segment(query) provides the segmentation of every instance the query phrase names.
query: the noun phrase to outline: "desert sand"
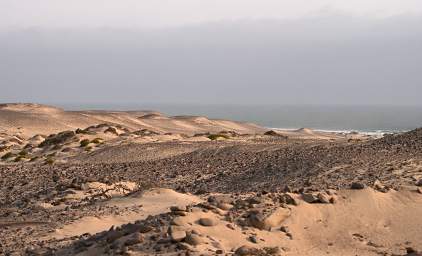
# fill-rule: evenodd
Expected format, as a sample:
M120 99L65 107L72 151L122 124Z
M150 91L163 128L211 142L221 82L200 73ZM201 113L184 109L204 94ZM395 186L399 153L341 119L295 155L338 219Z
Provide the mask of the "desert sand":
M170 116L154 111L67 111L55 107L36 104L1 104L0 109L0 254L7 255L357 255L422 255L422 129L377 138L358 134L345 134L321 132L306 128L295 130L272 130L250 123L186 116Z

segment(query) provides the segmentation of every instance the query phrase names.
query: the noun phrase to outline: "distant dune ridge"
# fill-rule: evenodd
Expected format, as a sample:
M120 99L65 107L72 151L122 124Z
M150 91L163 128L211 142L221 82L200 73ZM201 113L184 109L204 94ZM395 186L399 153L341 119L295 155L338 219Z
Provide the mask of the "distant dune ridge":
M169 132L175 133L182 132L186 134L192 134L202 132L219 132L223 130L231 130L240 133L253 133L265 131L263 127L250 123L213 119L209 119L205 117L195 116L182 116L168 117L160 113L153 111L104 111L100 110L96 111L67 111L56 107L38 104L28 103L9 103L0 105L0 129L4 131L19 132L22 136L31 137L37 134L48 134L55 133L66 130L73 130L103 123L109 123L122 126L134 130L138 130L144 128L153 129L158 132L164 133Z

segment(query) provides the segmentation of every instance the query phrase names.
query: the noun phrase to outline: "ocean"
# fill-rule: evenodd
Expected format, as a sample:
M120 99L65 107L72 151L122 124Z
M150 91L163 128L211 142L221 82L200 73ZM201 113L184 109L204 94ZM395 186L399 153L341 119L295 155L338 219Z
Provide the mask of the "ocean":
M70 110L92 109L115 110L156 110L164 113L168 115L202 115L211 118L217 118L251 122L270 128L291 129L296 129L305 127L317 130L343 132L347 132L354 131L366 133L380 133L401 132L411 130L422 126L422 106L354 106L288 105L227 105L193 104L62 104L61 107Z

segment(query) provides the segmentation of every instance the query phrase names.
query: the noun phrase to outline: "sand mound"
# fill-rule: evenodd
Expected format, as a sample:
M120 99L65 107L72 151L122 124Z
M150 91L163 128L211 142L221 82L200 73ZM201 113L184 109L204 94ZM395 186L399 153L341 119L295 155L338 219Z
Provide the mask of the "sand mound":
M5 110L9 111L22 112L34 113L43 114L51 114L63 112L63 109L51 106L39 104L29 103L6 103L4 104L0 104L0 110Z
M167 119L169 118L165 116L160 113L149 113L151 114L146 114L140 117L137 118L142 119L157 120Z
M86 239L92 246L86 248L83 255L107 253L108 243L129 245L128 249L133 253L172 255L172 253L187 251L201 253L210 252L214 254L228 253L236 255L356 255L404 255L408 247L421 250L422 235L417 224L422 223L422 196L408 191L383 193L369 189L338 191L338 200L334 203L308 203L301 200L298 194L273 194L244 197L235 197L228 195L211 195L207 201L189 207L185 205L200 202L199 198L181 194L168 190L159 190L158 195L153 192L138 199L137 203L143 202L145 213L156 213L147 219L141 218L133 224L127 224L119 228L109 230ZM102 219L85 218L58 231L58 236L71 227L66 235L73 235L76 229L79 234L95 227L105 230L113 224L119 224L120 219L106 217ZM289 198L288 205L282 203L281 198ZM71 255L72 249L63 252ZM173 199L175 203L168 211ZM108 250L109 255L115 253Z
M122 209L122 213L118 215L114 215L98 217L85 217L61 228L52 235L57 239L74 236L78 236L87 233L95 234L95 233L108 230L113 226L117 227L124 224L138 220L142 220L151 215L156 215L169 212L171 207L176 206L181 208L191 204L198 204L201 200L195 196L192 195L182 194L169 189L152 189L140 195L133 195L128 197L116 198L104 203L104 205L116 207ZM124 211L123 209L131 208L135 207L134 211ZM105 185L100 183L99 186L103 187Z
M211 124L214 122L203 116L174 116L173 118L178 120L182 120L192 122L198 124Z
M308 128L301 128L295 131L296 132L301 133L309 135L314 135L315 133L312 129Z

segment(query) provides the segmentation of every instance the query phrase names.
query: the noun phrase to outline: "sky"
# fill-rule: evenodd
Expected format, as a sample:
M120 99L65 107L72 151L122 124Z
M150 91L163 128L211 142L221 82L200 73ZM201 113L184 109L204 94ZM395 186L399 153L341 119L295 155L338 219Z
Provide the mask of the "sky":
M369 105L421 105L422 81L422 2L418 0L298 0L292 1L278 0L83 0L0 0L0 102L77 103L110 103L119 104L132 103L249 104L322 104Z

